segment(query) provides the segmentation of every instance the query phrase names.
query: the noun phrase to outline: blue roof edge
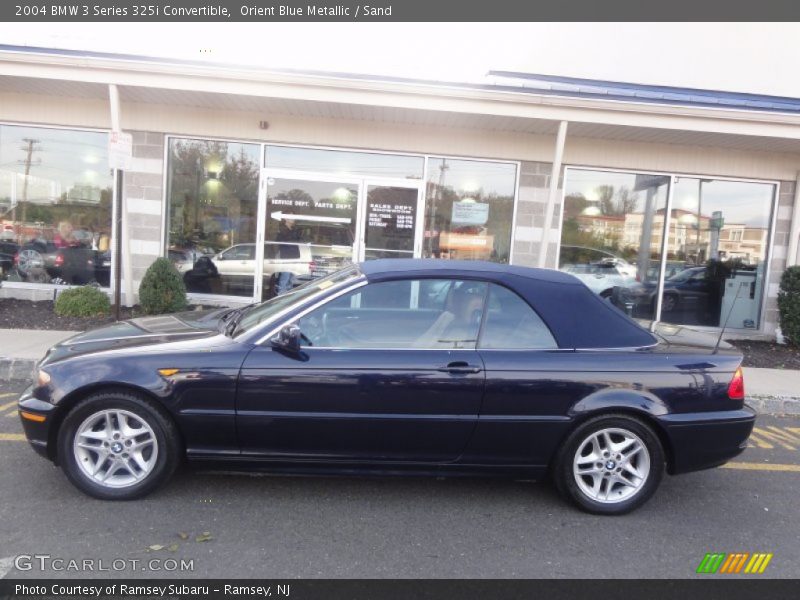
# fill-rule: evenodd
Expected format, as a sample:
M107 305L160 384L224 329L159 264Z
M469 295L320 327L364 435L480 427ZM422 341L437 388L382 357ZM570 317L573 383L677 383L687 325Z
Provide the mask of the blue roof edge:
M521 83L506 85L499 81L492 84L497 88L512 91L520 91L539 94L614 100L692 106L791 113L800 113L800 99L788 97L716 90L655 85L529 73L492 70L487 75L500 79L516 80Z

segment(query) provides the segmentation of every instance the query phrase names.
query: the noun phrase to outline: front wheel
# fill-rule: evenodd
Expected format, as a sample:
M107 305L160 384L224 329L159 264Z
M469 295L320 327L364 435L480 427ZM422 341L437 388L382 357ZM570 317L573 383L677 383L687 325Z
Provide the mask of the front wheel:
M126 500L142 497L163 484L173 473L178 463L180 445L176 428L168 416L148 400L128 392L100 392L78 403L67 415L59 432L58 443L59 458L64 472L73 484L84 492L96 498L112 500Z
M665 459L663 449L657 435L650 427L638 419L624 415L612 415L593 418L580 426L568 437L559 451L554 468L555 483L561 495L569 499L587 512L611 515L627 513L644 504L655 492L663 475Z

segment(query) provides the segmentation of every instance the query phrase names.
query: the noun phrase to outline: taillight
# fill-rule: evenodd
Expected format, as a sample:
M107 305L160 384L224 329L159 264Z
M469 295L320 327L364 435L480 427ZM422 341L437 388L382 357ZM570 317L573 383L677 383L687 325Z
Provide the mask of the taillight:
M20 261L19 253L15 253L14 258L14 262L15 266L19 266L19 259Z
M60 254L57 254L54 260L55 267L56 266L62 266L64 262L64 258L63 254L58 253Z
M744 400L745 396L744 383L743 371L741 367L738 367L734 374L733 378L730 383L728 389L728 395L731 400Z
M312 262L309 262L309 272L313 273L314 272L316 271L317 266L315 262L314 261L310 261Z

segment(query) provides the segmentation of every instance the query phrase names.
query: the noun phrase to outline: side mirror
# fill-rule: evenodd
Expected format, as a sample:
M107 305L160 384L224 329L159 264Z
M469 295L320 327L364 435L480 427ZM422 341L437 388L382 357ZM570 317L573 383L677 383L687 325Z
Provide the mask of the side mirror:
M291 354L298 355L301 353L301 330L297 325L293 324L282 328L277 335L270 340L272 347L281 350Z

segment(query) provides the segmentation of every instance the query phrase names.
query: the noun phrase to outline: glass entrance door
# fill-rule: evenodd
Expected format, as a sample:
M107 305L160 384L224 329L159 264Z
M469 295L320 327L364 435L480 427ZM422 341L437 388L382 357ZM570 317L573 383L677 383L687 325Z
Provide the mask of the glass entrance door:
M326 275L354 261L357 244L357 228L361 183L358 179L297 173L266 171L262 176L262 211L260 235L262 242L256 249L263 254L255 260L260 266L261 297L268 297L308 280Z
M259 201L259 229L254 260L258 268L255 297L267 298L305 281L326 275L352 262L380 258L411 258L420 256L422 236L422 184L418 182L385 178L363 178L270 169L262 171L262 180Z
M362 230L363 234L363 251L360 259L365 260L380 258L411 258L420 256L421 238L421 196L419 186L411 187L401 184L396 185L366 181L364 185L364 197Z

